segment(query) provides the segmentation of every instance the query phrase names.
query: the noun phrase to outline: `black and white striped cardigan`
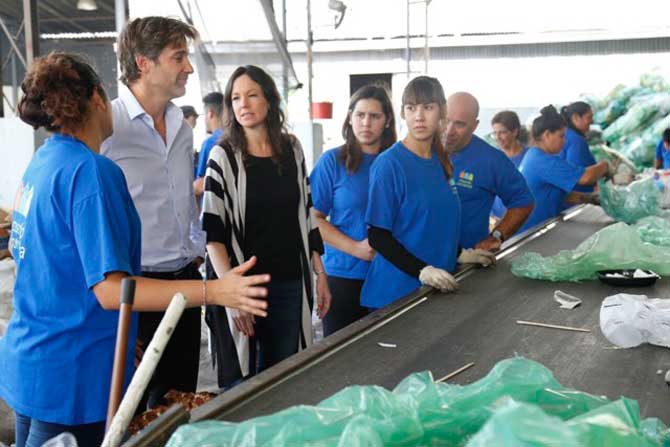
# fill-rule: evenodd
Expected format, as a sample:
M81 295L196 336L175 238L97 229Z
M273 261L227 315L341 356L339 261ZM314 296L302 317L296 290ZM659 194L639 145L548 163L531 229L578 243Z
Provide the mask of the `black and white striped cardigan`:
M243 161L241 151L217 145L212 149L207 163L202 211L203 230L207 233L207 242L220 242L226 246L232 268L245 261L242 249L244 247L246 196L246 172ZM300 199L298 209L298 220L300 228L300 263L303 282L302 295L302 313L299 349L304 349L312 344L312 332L311 315L313 304L313 278L310 255L312 251L323 253L323 244L314 218L309 181L302 148L297 138L291 135L290 140L295 159ZM218 373L219 387L225 387L255 371L255 350L250 346L249 339L235 328L230 314L223 306L207 306L206 321L212 332L213 349ZM214 274L211 265L208 269L209 275Z

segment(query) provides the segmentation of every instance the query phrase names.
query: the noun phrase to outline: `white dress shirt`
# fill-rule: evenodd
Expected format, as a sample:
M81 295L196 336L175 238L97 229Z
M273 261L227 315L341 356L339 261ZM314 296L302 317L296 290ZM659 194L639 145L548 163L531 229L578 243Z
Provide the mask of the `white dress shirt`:
M168 103L165 116L166 126L166 143L155 128L153 119L142 107L133 94L125 85L120 85L118 98L112 101L114 133L102 143L101 153L116 162L124 172L130 193L141 219L142 229L142 270L147 271L174 271L182 268L199 256L204 256L205 239L200 224L193 189L193 131L184 120L182 110L172 103Z

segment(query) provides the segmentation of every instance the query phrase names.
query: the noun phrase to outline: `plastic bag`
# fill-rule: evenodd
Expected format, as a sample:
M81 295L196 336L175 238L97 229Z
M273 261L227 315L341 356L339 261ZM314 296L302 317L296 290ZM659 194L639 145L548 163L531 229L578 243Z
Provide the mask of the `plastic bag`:
M50 439L41 446L43 447L79 447L76 439L71 433L65 432L55 437Z
M479 447L516 446L525 445L553 447L640 447L662 446L667 439L667 429L657 420L651 420L643 425L640 420L639 406L635 401L623 398L566 421L550 416L535 406L506 399L478 434L467 443L467 447Z
M629 135L628 139L621 145L620 152L636 164L636 168L641 169L653 166L656 154L656 145L658 141L657 137L650 134L645 131L639 134Z
M635 227L620 222L609 226L597 232L585 240L573 250L563 250L554 256L544 257L537 253L531 252L525 253L512 262L512 273L517 276L535 279L555 281L575 281L597 279L597 271L601 270L624 269L638 268L653 271L663 276L670 275L670 252L667 248L653 245L643 242L637 232Z
M636 95L652 93L652 90L644 87L638 86L626 87L622 85L617 85L601 103L590 103L598 109L594 115L594 122L602 126L603 130L626 112L628 103L631 98Z
M633 223L645 217L658 214L660 193L652 177L647 177L624 186L620 185L615 185L610 181L599 181L600 201L600 205L607 214L618 221L629 223Z
M661 92L670 90L670 86L666 80L663 75L656 71L649 73L645 73L640 76L640 85L651 89L657 92Z
M639 97L639 100L622 116L618 118L610 125L604 129L602 136L606 141L615 141L635 131L643 128L647 126L649 122L660 115L665 116L670 108L670 95L666 93L657 93L643 97Z
M631 348L644 343L648 343L659 346L670 347L670 299L649 298L645 295L634 295L621 293L616 295L606 297L601 304L600 315L600 327L603 334L611 343L624 348Z
M635 224L635 228L642 241L655 245L670 247L670 221L659 216L649 216L640 220Z
M621 152L629 158L636 164L638 168L653 167L656 154L656 146L661 137L664 130L670 126L670 114L653 122L638 133L627 135L626 141L621 146Z
M209 421L181 426L173 435L166 446L171 447L214 445L221 446L290 446L295 445L315 447L374 446L417 446L430 445L461 446L485 424L496 409L495 402L506 396L536 405L548 414L566 420L607 404L607 399L563 387L548 369L538 363L521 358L502 360L484 378L465 386L436 383L429 372L411 374L391 392L376 386L355 386L346 388L315 406L296 406L274 414L256 418L240 423Z

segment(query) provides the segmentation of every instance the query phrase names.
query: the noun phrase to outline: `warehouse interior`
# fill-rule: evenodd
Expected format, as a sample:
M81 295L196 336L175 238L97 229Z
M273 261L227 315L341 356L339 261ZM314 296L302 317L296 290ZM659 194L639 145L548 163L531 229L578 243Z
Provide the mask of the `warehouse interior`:
M105 446L275 445L466 446L502 445L661 446L670 444L670 310L670 45L669 4L646 0L631 4L570 0L550 5L530 0L452 2L445 0L0 0L0 146L0 357L0 443L0 447L27 446L25 420L71 427L49 446L88 445L75 429L90 422L101 423ZM30 122L21 106L31 94L26 79L36 62L52 54L83 55L110 102L111 131L93 149L83 137L97 125L47 128ZM24 396L54 393L39 386L52 358L43 353L75 333L59 312L74 305L73 324L86 326L90 311L111 318L106 340L118 351L72 346L74 359L98 349L107 361L72 369L111 377L98 403L106 417L62 418L66 403L48 408ZM182 362L196 361L196 387L172 388L153 405L147 400L164 348L140 342L148 278L163 280L168 273L184 287L181 307L196 314L198 349ZM63 211L60 192L31 189L42 180L55 189L76 157L66 157L46 170L42 156L62 135L80 142L99 158L112 161L103 186L121 172L115 204L132 208L128 218L100 228L84 249L77 239L97 225L74 225L77 207ZM141 52L155 41L147 37L132 49L138 73L130 82L118 39L135 21L155 16L196 31L198 36L184 35L187 62L162 105L162 122L149 112L138 85L158 89L159 78L148 78L140 61L156 73L170 69L162 55L182 40L169 41L152 57ZM226 280L269 273L280 278L287 268L296 279L296 350L274 363L267 360L262 316L250 317L237 295L265 302L269 315L280 279L261 282L269 299L243 288L221 294ZM242 109L256 101L236 83L246 78L261 91L262 107L286 120L273 135L267 123L246 126ZM109 252L124 253L129 268L107 268L92 285L88 271ZM285 203L278 202L287 173L299 180L292 187L291 233L284 235ZM118 271L137 280L130 286L114 283L115 308L102 299L100 289ZM277 178L258 174L262 157L280 166ZM60 282L86 285L71 296L55 296ZM259 265L225 276L219 266L234 270L257 253ZM354 99L370 85L382 90L391 110L378 95ZM349 312L346 325L332 329L334 312ZM286 143L298 162L283 172ZM353 298L356 312L338 307L340 295ZM281 261L289 241L300 260ZM254 152L260 134L271 157ZM159 148L159 156L142 154L134 146ZM152 261L174 249L176 262ZM59 266L69 256L82 258L81 265ZM135 296L135 305L124 306L123 290ZM269 80L270 88L254 76L256 66ZM360 156L351 169L345 150ZM56 116L43 95L38 106ZM174 142L185 145L178 163ZM78 176L61 183L76 189ZM268 339L288 337L285 327ZM89 118L107 119L83 107ZM92 299L76 305L76 293ZM183 313L167 331L169 340ZM281 260L264 263L267 252ZM437 184L431 171L448 180ZM366 144L365 132L378 138Z

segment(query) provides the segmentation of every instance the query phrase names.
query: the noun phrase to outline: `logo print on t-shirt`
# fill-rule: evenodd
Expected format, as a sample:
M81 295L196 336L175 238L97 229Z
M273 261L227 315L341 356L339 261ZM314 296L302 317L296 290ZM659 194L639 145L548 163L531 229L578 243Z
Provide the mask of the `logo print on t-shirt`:
M27 217L29 212L33 196L33 187L28 184L19 190L20 199L19 197L19 204L14 211L26 217Z
M25 232L25 224L27 216L29 212L33 196L33 187L28 184L24 186L22 185L19 189L15 203L14 216L11 231L9 246L9 248L13 255L15 260L22 260L25 256L26 252L22 242Z
M461 171L458 177L457 185L465 188L472 189L474 180L474 174L466 171Z

